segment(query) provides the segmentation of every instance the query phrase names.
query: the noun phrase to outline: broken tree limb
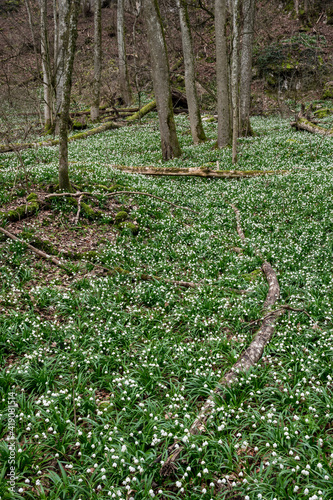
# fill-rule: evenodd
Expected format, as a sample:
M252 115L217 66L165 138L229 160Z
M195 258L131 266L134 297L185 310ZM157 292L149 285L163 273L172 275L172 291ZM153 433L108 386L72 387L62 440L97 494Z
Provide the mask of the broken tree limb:
M104 195L108 197L112 197L123 194L130 195L139 195L151 197L158 200L168 204L172 206L183 210L187 210L197 214L199 213L187 207L180 206L162 198L156 196L149 193L133 191L115 191L110 193L104 194L106 193L97 193L93 194L88 192L82 192L70 193L66 192L62 193L53 193L45 196L45 199L64 196L75 197L85 196L93 198Z
M277 318L284 313L284 309L279 309L266 316L254 339L238 360L222 379L212 395L208 398L202 407L198 416L190 427L189 432L190 435L195 435L204 431L208 416L210 416L215 405L214 396L223 394L224 388L229 386L238 381L238 372L246 372L258 362L262 356L265 347L269 342L274 332L275 323ZM269 263L265 262L262 267L264 273L269 284L269 290L264 305L266 308L274 299L274 303L279 297L279 285L275 272ZM161 468L161 475L167 476L175 469L175 462L184 448L176 443L169 448L171 454ZM160 461L160 457L155 461Z
M78 224L81 208L81 203L83 196L82 194L78 199L78 208L77 213L75 217L74 224L76 225Z
M43 147L47 147L54 146L59 144L59 139L52 139L52 140L37 142L25 143L7 144L0 144L0 153L3 153L28 149L31 148ZM95 135L108 130L120 128L123 124L122 125L118 124L113 121L109 121L92 129L81 132L70 137L68 137L68 142L72 142L77 140L84 139L90 136ZM152 101L152 102L143 107L141 110L126 118L126 122L132 122L138 119L151 111L156 105L156 101Z
M71 273L71 271L55 257L48 254L38 249L26 242L15 236L15 235L0 227L0 232L6 236L14 241L19 242L25 245L33 252L37 255L49 261L50 261L59 267L65 269L66 271Z
M310 121L304 116L300 113L297 117L296 121L292 122L291 121L291 126L295 128L297 129L295 130L304 130L311 133L318 134L324 136L328 136L333 137L333 129L327 129L316 124Z
M168 176L188 176L212 178L244 178L268 175L286 174L289 171L248 171L226 170L215 170L205 166L198 168L162 168L150 166L144 167L135 167L111 165L109 166L127 173L135 173L143 175Z
M132 115L126 118L127 123L128 122L132 122L136 120L140 119L151 111L155 109L156 107L156 100L151 101L151 102L144 106L135 113Z

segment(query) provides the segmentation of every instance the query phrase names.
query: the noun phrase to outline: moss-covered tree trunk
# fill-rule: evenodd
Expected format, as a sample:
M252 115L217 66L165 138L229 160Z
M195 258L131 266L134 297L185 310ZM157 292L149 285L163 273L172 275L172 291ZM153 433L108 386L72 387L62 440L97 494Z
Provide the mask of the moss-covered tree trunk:
M226 25L226 17L227 5L226 0L215 0L215 31L216 53L217 106L218 120L218 147L223 148L231 143L231 132L230 109L229 78L229 72L227 50Z
M101 0L95 0L94 11L94 71L93 94L93 101L91 107L91 120L96 121L99 117L100 94L101 76L102 49L102 39L101 16Z
M143 0L144 14L146 22L148 39L151 61L151 65L154 89L156 100L161 138L162 155L164 160L168 160L174 157L179 157L182 153L178 142L174 118L169 78L169 67L165 39L157 0Z
M255 10L255 0L243 0L242 7L243 18L242 41L241 61L240 70L240 131L239 136L245 136L252 135L252 131L250 123L251 86L252 76L252 51Z
M70 185L68 169L68 138L67 140L69 118L70 98L72 82L72 76L76 44L77 34L77 25L80 6L80 0L68 0L69 6L69 16L67 28L68 32L68 41L67 50L65 54L63 93L62 106L60 118L59 135L59 186L60 190L70 190Z
M185 70L185 80L186 96L188 105L190 125L193 142L196 144L206 139L202 124L197 93L195 83L195 67L190 26L186 0L177 0L177 4L179 12L184 60Z
M117 0L117 38L118 50L119 80L120 92L123 99L126 105L130 104L132 100L132 94L130 85L129 81L127 60L126 51L125 36L124 13L124 0Z

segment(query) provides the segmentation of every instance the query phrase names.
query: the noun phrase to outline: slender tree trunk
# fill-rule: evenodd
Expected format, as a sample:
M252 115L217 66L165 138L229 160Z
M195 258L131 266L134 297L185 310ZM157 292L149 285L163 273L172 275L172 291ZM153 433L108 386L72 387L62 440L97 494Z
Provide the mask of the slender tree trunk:
M121 95L126 105L130 104L132 100L131 88L129 82L127 61L126 54L125 34L124 17L124 0L117 0L117 35L119 66L119 83Z
M252 76L252 50L254 25L255 9L255 0L243 0L243 28L242 41L241 64L240 87L240 135L245 136L252 135L252 131L250 123L251 86Z
M55 72L56 70L57 61L58 53L59 38L58 21L58 4L57 0L53 0L52 5L53 3L53 11L54 31L54 44L53 51L54 67ZM56 75L54 73L54 80Z
M215 0L215 30L216 52L216 69L217 91L218 134L218 147L223 148L231 143L230 103L229 90L229 74L227 50L226 27L226 13L227 9L226 0Z
M52 111L53 107L52 100L51 72L50 67L50 63L49 44L47 32L47 0L40 0L41 42L41 53L42 63L43 83L44 107L44 122L45 130L48 131L52 128L53 124L53 115Z
M196 144L206 139L202 124L195 82L195 66L193 52L191 32L186 0L177 0L177 4L179 12L183 51L185 70L185 82L186 94L188 105L190 125L193 141Z
M65 77L65 59L67 50L68 40L68 25L67 27L70 2L72 0L58 0L58 45L57 56L55 62L55 70L56 108L56 115L58 118L62 110L63 94L64 83Z
M181 150L178 142L174 118L169 78L169 67L165 39L157 0L143 0L144 14L146 20L148 41L150 52L153 82L159 119L159 123L161 138L161 143L163 159L167 160L181 155Z
M231 83L232 105L233 128L232 143L232 162L237 164L237 148L239 116L239 0L233 0L232 9L232 50L231 73Z
M72 82L72 76L76 44L77 34L77 25L80 6L80 0L68 0L68 5L69 17L66 37L68 41L67 49L65 53L64 75L63 82L63 94L62 105L59 128L59 186L60 190L70 190L70 185L68 169L68 125L69 119L70 97Z
M101 13L101 0L95 0L94 13L94 72L93 95L93 102L91 108L91 120L96 121L99 117L100 94L101 76L101 71L102 49L101 45L102 43Z
M37 51L37 47L34 30L30 5L29 0L25 0L25 4L27 12L28 18L29 26L31 33L33 46L36 62L36 66L38 74L40 73L40 67L38 55Z

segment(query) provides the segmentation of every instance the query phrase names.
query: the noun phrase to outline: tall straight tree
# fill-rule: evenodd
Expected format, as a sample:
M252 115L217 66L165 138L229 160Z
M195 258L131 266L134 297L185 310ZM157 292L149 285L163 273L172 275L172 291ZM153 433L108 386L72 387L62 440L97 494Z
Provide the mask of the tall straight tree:
M216 53L216 69L217 91L218 132L218 147L222 148L231 144L231 131L229 85L229 70L227 50L226 25L227 4L226 0L215 0L215 31Z
M186 94L188 105L190 125L193 141L196 144L206 139L202 124L195 82L195 68L190 25L186 0L177 0L177 5L179 12L183 51L185 70L185 82Z
M96 121L99 117L100 93L101 77L102 43L101 11L101 0L95 0L94 9L94 71L93 94L93 101L91 107L91 120Z
M131 89L129 81L127 61L126 52L125 35L124 14L124 0L117 0L117 37L118 51L119 79L119 83L121 95L126 105L130 104L132 100L132 96Z
M232 162L237 163L237 148L239 116L239 0L232 0L232 49L231 72L231 78L232 124Z
M58 30L57 51L54 56L55 72L55 81L56 103L56 115L58 119L62 110L63 97L65 74L65 62L68 44L68 37L69 33L68 26L68 20L70 0L58 0Z
M68 4L67 7L68 16L66 25L67 27L67 32L66 37L68 41L65 53L64 72L63 85L62 102L59 129L59 186L60 190L70 190L70 185L68 167L68 130L71 88L72 84L72 77L77 35L77 26L80 7L80 0L66 0Z
M180 157L181 151L177 137L175 124L170 86L169 69L166 44L157 0L143 0L144 14L146 22L149 47L150 51L152 75L158 115L163 159L168 160L174 157Z
M40 0L40 16L41 38L41 55L42 63L43 85L44 107L44 122L45 130L48 131L53 127L53 98L51 80L51 72L50 55L48 35L47 26L47 0Z
M238 135L245 136L252 135L252 130L250 124L251 83L252 79L252 62L254 22L255 14L255 0L243 0L242 5L243 19L242 44L240 72L241 72L240 79L240 134Z

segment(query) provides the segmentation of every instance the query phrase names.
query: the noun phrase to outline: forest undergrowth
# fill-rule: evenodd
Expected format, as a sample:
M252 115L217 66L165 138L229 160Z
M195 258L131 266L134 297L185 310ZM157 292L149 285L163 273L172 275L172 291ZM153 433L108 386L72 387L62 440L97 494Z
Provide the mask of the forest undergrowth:
M17 222L2 221L2 225L22 239L22 243L2 238L0 244L1 293L0 298L1 394L0 498L11 498L8 488L8 395L13 394L18 405L16 415L16 498L63 500L108 499L200 499L331 500L333 496L333 323L333 239L333 139L291 130L288 120L256 117L251 121L257 136L240 139L238 170L285 170L285 174L234 180L170 177L148 177L121 172L111 165L162 165L157 118L149 116L139 125L112 130L69 145L71 179L75 185L98 194L93 206L103 212L97 220L75 219L77 208L67 199L54 199L48 208ZM287 310L277 321L274 334L260 362L218 397L204 432L193 436L188 432L201 407L252 340L259 327L268 286L261 269L263 260L255 249L275 268L282 294L275 308L287 305L300 311ZM50 147L22 151L23 171L13 153L0 157L0 211L5 211L25 201L30 193L44 194L57 181L58 149ZM216 122L204 122L209 141L193 147L187 117L177 116L177 129L183 152L182 158L168 162L168 166L191 167L206 165L231 170L231 149L215 150ZM67 271L29 252L23 241L40 242L63 259ZM143 195L125 195L108 199L101 186L150 193L199 213L188 212ZM177 441L184 449L171 474L163 477L158 459L167 460L167 447ZM238 207L245 243L237 235L235 213L230 203ZM114 223L118 212L125 212L132 225ZM198 284L197 288L185 288L165 280L185 281ZM71 258L79 250L84 257ZM133 235L133 225L140 231Z

